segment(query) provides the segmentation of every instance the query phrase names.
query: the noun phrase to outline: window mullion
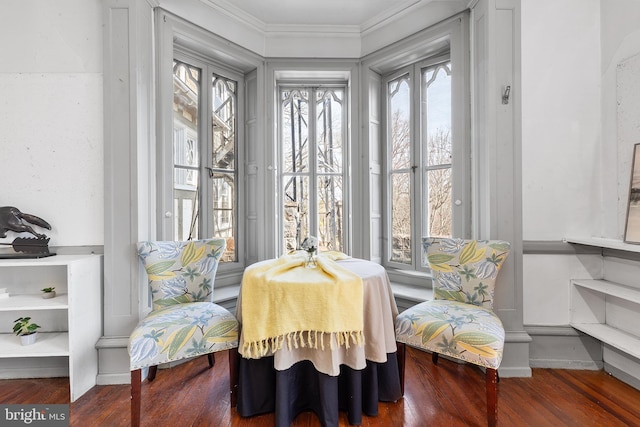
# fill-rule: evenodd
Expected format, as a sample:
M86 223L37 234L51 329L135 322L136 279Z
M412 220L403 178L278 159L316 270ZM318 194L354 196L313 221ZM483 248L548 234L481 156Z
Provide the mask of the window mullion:
M199 131L201 136L200 153L200 183L199 218L200 236L212 236L213 233L211 209L212 205L212 189L210 175L208 168L210 165L212 141L212 129L211 125L212 109L211 95L212 89L212 73L209 67L203 67L203 79L202 102L205 108L201 108L203 115L199 125Z
M318 236L318 221L317 217L318 213L317 200L317 179L318 175L317 166L317 158L316 117L316 96L317 88L309 88L309 100L308 104L309 108L308 118L308 141L309 165L309 233Z
M423 147L422 140L422 122L423 112L422 107L423 103L422 96L422 77L420 72L420 68L416 64L411 71L411 80L412 82L411 93L411 163L413 172L411 175L412 184L411 188L414 202L411 207L411 220L412 228L411 232L412 246L412 267L416 270L420 269L423 208L424 203L421 196L423 193L422 164L422 151Z

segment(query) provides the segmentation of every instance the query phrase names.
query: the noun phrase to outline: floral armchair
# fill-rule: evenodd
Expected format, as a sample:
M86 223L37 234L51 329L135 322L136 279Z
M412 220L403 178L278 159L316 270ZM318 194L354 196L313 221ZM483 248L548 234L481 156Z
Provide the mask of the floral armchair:
M502 360L505 334L504 328L499 318L493 311L494 292L497 275L510 251L510 245L507 241L489 240L471 240L440 238L430 238L423 241L426 256L433 275L434 300L426 301L404 311L396 318L396 340L400 346L408 345L432 353L433 362L437 363L438 353L486 368L487 404L488 425L494 425L497 421L497 370ZM400 354L404 354L402 346Z
M152 311L141 320L130 335L128 348L130 360L132 400L131 405L132 426L140 425L141 389L141 368L149 368L148 380L153 381L159 364L207 354L210 367L215 363L213 352L237 348L238 342L238 323L234 315L224 308L212 302L215 276L219 260L225 249L224 238L181 242L167 241L137 243L138 255L146 270L152 299ZM230 372L234 373L235 352L230 352ZM231 385L233 393L233 378Z

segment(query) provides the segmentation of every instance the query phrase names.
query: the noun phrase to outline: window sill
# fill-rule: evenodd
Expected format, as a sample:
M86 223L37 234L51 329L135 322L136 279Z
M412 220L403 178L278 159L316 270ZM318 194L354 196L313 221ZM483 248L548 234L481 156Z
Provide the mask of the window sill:
M412 301L416 303L419 303L424 301L433 299L433 291L431 288L427 288L423 285L418 286L409 284L404 284L395 282L391 282L391 286L394 296L394 297L404 299L402 300Z

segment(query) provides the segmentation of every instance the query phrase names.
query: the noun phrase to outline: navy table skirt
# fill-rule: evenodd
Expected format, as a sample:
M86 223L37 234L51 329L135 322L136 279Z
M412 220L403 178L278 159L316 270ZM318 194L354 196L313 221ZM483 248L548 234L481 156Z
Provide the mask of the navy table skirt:
M341 364L339 376L330 376L317 371L310 361L302 361L283 371L274 370L273 357L254 359L239 358L237 411L244 418L275 411L277 427L288 427L298 414L307 411L313 411L318 417L323 427L337 427L339 410L346 411L350 425L361 425L363 413L369 416L376 416L378 412L378 401L395 402L402 397L398 364L396 353L389 353L386 364L367 361L366 369L355 370Z

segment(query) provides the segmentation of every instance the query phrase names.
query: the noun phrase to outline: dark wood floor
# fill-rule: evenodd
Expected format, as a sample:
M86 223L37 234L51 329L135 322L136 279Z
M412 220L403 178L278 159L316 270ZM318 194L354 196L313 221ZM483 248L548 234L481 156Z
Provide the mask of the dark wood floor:
M640 392L601 371L585 371L534 369L532 378L502 378L499 385L499 426L640 426ZM441 426L485 426L485 398L483 373L476 368L442 360L434 367L429 355L407 347L405 397L396 403L380 403L378 417L363 416L363 426L406 427ZM229 406L227 353L216 353L216 365L208 371L206 358L201 358L168 370L160 370L154 382L143 384L142 425L158 427L171 426L274 426L273 414L250 418L242 418ZM71 426L129 426L129 385L96 386L70 406ZM67 378L0 381L0 404L44 404L69 403ZM313 413L303 413L294 420L293 427L320 426L319 421ZM340 413L340 426L348 426L346 414Z

